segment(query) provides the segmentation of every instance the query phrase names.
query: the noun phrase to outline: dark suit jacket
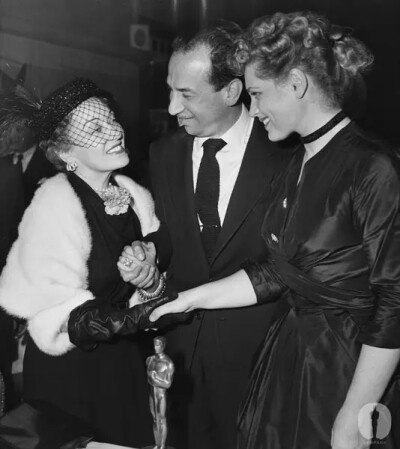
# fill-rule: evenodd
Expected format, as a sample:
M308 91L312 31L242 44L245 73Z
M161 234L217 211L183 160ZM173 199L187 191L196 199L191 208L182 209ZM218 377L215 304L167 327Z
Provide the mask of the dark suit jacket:
M53 165L48 161L43 152L43 151L37 148L34 153L23 175L23 184L24 190L25 204L27 207L30 203L36 190L39 186L39 182L44 178L48 178L55 175L57 171Z
M36 149L24 173L23 174L18 165L13 164L14 155L10 155L0 158L0 272L5 264L6 258L13 242L17 238L19 224L25 209L29 204L32 198L40 180L54 175L57 171L45 157L41 150Z
M13 155L0 157L0 273L5 264L8 253L17 235L18 226L23 214L25 206L24 204L23 177L21 168L13 163Z
M41 150L36 149L24 173L19 165L15 165L13 162L14 155L10 155L0 158L0 273L5 265L9 251L18 234L18 227L23 215L25 208L28 206L41 179L55 174L55 169L47 160ZM13 319L0 309L0 370L2 370L6 380L7 392L6 396L10 405L13 400L12 382L11 371L12 363L15 359L17 355L17 344L13 337L14 331Z
M13 164L13 155L0 157L0 274L5 265L8 253L18 233L18 225L22 217L24 210L24 195L22 183L22 171L19 165ZM6 388L6 408L14 404L14 394L11 371L13 359L15 360L17 353L17 344L13 337L14 333L14 325L13 319L0 308L0 370L4 376Z
M167 275L168 284L181 291L203 284L209 281L225 277L239 270L246 259L262 260L266 258L267 251L260 232L267 204L267 196L271 181L278 174L288 158L290 151L270 142L262 125L255 120L253 128L217 243L217 247L210 265L207 261L202 244L195 205L192 166L193 137L188 135L182 128L172 135L154 143L150 150L150 171L156 205L156 211L162 223L160 231L152 238L158 248L161 261L165 262L168 253L172 248L172 256ZM269 327L275 306L271 304L238 309L213 310L197 313L195 318L187 324L180 325L167 332L168 352L175 361L184 360L186 370L190 368L198 338L205 317L212 317L219 327L220 344L226 360L242 358L244 366L249 370L257 349Z

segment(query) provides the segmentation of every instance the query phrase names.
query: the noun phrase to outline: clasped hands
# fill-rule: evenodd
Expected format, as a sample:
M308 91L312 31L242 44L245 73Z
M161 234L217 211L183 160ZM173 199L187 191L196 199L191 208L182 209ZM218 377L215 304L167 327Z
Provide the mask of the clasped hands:
M186 321L186 314L177 314L166 316L159 320L149 318L153 311L159 307L174 300L178 296L172 292L164 295L165 285L156 265L156 251L153 243L134 242L131 247L125 247L117 263L120 272L123 279L138 287L129 302L129 308L116 308L112 305L99 305L96 301L88 300L71 311L67 322L61 327L60 332L68 332L71 343L84 350L93 350L101 342L108 341L116 336L131 335L141 330L164 327ZM147 289L146 293L142 289Z
M135 286L142 289L148 289L157 286L160 276L160 274L156 264L156 248L152 242L148 242L134 241L131 246L125 246L117 264L121 276L125 282L129 282Z
M159 282L160 274L156 264L157 257L156 248L152 242L147 242L135 241L129 246L125 246L117 264L122 278L125 282L129 282L139 288L144 289L155 289ZM150 316L150 321L153 322L158 320L165 315L174 314L180 314L182 320L184 314L189 311L188 302L186 297L187 293L180 293L176 300L176 295L171 295L175 298L170 297L170 301L166 302L155 309ZM175 319L179 320L178 315Z

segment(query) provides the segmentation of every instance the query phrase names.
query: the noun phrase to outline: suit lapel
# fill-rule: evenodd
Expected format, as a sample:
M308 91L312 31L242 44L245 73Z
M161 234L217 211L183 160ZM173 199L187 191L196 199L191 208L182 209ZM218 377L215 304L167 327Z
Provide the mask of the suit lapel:
M48 161L43 152L38 148L36 148L28 164L24 173L23 179L26 196L26 201L29 203L32 197L38 186L38 182L43 178L47 178L56 174L56 171L52 164Z
M182 232L185 232L189 246L194 252L194 257L200 258L199 263L205 264L208 270L208 263L204 252L197 215L194 193L192 156L193 146L193 137L183 133L178 136L174 150L173 156L166 158L167 164L168 176L167 177L172 198L177 216L182 224Z
M270 155L268 148L268 141L264 129L260 128L259 123L255 121L253 125L253 129L246 149L242 163L229 203L221 231L218 238L214 255L211 263L215 260L230 240L249 214L270 183L270 168L268 162Z
M36 175L36 177L40 176L37 180L38 182L41 178L40 174L46 177L50 171L48 165L50 164L44 155L39 148L36 148L25 170L24 175L28 177L34 179Z

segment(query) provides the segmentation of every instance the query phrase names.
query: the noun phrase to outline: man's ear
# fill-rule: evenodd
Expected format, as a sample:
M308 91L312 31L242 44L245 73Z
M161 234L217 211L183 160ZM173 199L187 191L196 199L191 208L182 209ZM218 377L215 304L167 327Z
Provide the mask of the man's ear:
M241 94L243 88L243 84L241 80L237 78L234 78L225 88L224 86L225 92L225 102L227 106L234 106L237 102L238 101Z
M293 68L289 73L288 82L289 87L292 89L297 98L303 98L306 93L308 89L308 78L306 74L301 70L297 68Z

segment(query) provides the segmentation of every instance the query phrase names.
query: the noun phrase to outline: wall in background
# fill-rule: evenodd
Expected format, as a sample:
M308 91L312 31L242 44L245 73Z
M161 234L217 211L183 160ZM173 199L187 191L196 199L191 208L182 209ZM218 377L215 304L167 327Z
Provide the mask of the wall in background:
M24 79L25 85L41 97L68 80L77 76L88 76L113 93L120 105L132 147L140 158L146 158L148 142L157 137L164 128L161 123L168 103L168 93L165 82L168 54L173 37L180 32L197 30L201 23L217 18L235 20L243 26L248 25L254 17L279 11L314 10L327 15L332 20L353 28L356 35L367 43L376 56L375 66L367 79L369 97L365 125L390 139L400 141L400 0L394 0L33 0L0 0L0 82L15 78L20 74ZM150 51L137 50L130 45L130 24L139 23L148 25L150 32Z

